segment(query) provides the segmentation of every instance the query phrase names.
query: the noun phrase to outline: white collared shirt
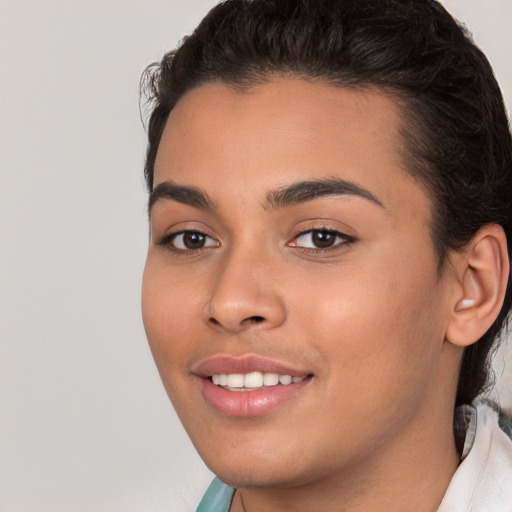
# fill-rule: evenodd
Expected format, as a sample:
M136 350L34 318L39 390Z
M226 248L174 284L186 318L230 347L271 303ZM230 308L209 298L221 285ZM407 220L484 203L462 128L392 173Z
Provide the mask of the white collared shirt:
M476 408L470 407L464 412L469 413L469 424L467 430L462 461L452 478L446 493L437 512L512 512L512 441L500 427L498 413L486 404L478 404Z

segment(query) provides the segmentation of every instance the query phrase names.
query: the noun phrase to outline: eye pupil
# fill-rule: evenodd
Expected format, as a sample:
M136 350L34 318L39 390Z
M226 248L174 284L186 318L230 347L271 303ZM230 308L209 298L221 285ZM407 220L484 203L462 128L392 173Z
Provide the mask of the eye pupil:
M186 232L183 236L183 244L189 249L195 249L202 248L205 243L205 235L197 232Z
M312 241L316 247L320 248L324 248L331 247L334 243L336 239L336 235L327 231L314 231L312 234Z

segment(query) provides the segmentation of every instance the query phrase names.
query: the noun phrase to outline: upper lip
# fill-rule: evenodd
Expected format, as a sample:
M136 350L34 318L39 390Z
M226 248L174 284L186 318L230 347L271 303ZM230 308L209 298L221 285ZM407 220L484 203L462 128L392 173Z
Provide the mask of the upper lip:
M253 372L270 373L276 373L282 375L289 375L292 377L297 377L311 374L307 371L281 362L254 355L235 356L223 355L217 355L209 358L197 364L193 369L194 373L201 377L209 377L215 374L245 374Z

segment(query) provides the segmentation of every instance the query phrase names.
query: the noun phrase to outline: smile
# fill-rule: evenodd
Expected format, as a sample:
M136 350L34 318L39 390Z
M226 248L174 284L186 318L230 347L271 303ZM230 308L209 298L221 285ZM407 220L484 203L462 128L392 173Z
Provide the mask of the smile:
M203 361L192 369L201 382L201 391L203 398L208 405L223 416L243 418L256 417L279 411L290 402L295 400L301 396L315 377L307 369L252 355L237 357L219 355Z
M308 375L293 377L291 375L274 373L251 372L246 374L216 374L212 375L212 383L230 391L248 391L281 385L287 386L293 383L297 383L307 378Z

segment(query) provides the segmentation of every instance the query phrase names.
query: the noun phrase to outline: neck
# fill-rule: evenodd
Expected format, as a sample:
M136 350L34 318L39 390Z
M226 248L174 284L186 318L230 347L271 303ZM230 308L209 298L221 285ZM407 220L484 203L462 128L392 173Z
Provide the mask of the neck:
M400 432L394 440L349 468L327 478L288 488L251 488L237 490L230 512L280 512L284 510L296 512L366 512L373 509L382 512L434 512L441 501L459 462L459 455L456 451L451 414L443 423L436 414L420 418L405 431Z

